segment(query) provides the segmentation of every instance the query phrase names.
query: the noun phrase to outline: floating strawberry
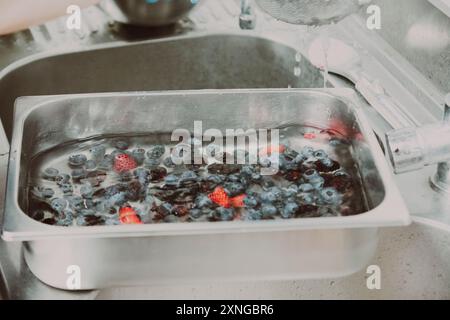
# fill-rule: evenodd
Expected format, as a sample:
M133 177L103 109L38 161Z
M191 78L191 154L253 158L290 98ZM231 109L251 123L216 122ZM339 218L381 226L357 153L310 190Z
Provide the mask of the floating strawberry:
M137 165L136 161L130 155L126 154L117 154L114 160L114 170L119 173L135 169Z
M132 207L128 206L120 208L119 213L119 218L121 223L124 224L142 224L140 217L136 214L136 212Z
M230 199L230 204L235 208L241 208L245 207L244 200L246 198L246 194L242 194L234 197Z
M208 196L212 201L220 206L227 208L228 208L231 206L230 199L226 192L225 191L222 187L216 187L213 192L208 195Z

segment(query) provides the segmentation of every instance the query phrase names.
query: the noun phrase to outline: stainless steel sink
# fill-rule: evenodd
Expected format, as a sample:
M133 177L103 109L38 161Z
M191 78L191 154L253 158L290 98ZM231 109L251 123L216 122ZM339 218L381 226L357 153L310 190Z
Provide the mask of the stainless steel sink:
M108 45L85 51L41 56L29 59L26 63L13 64L10 70L0 81L0 116L9 139L10 137L14 101L18 96L129 91L208 89L261 88L314 88L323 86L322 74L304 58L298 63L295 59L296 51L290 47L265 39L251 36L227 34L214 35L182 36L169 39L152 41L131 45ZM300 67L302 71L301 78L294 75L294 67Z
M105 17L101 23L92 23L101 20L95 12L87 25L90 31L70 32L58 29L58 20L6 38L0 38L0 117L10 139L14 98L25 95L136 90L218 88L236 88L319 87L323 85L321 76L303 57L300 62L302 73L299 78L294 75L296 46L306 32L300 29L283 30L285 26L258 16L257 28L252 32L238 32L239 5L233 8L232 1L219 1L209 0L190 16L198 29L185 35L159 40L145 40L133 43L114 33ZM412 227L381 230L379 254L374 262L382 268L382 291L368 291L365 285L366 272L347 278L327 281L265 282L250 284L207 285L203 291L198 287L186 286L142 289L113 289L99 297L152 297L265 298L448 298L450 290L448 286L449 270L448 235L450 231L449 205L441 196L430 190L428 178L435 168L396 177L396 182L416 222ZM441 115L436 96L431 94L426 81L419 81L413 67L393 53L392 49L378 37L368 33L364 20L347 19L334 28L330 35L359 45L369 53L363 55L363 66L372 77L379 80L397 102L405 106L424 123L436 121ZM0 271L6 280L3 288L0 274L0 295L32 299L40 298L79 299L95 297L97 292L69 293L46 286L34 277L21 258L20 244L6 243L0 240ZM4 194L4 187L9 146L2 134L0 124L0 193ZM368 107L370 122L381 137L388 129L382 119ZM70 43L71 48L58 53L63 43ZM407 79L421 87L405 85ZM433 114L425 106L436 106ZM294 39L285 41L286 32ZM0 213L4 199L0 198Z

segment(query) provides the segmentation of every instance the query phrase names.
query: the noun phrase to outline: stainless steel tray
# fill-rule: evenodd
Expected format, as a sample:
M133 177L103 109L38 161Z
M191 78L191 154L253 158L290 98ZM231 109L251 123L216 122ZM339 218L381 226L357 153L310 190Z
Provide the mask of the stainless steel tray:
M410 221L409 214L395 185L383 155L363 113L355 104L357 100L354 92L348 89L264 90L222 90L151 92L24 97L18 99L16 103L14 128L8 175L8 184L2 238L8 241L25 241L25 258L32 272L46 284L67 289L68 266L78 265L82 273L80 289L88 289L122 285L150 284L171 281L193 281L219 279L277 279L314 278L346 275L359 270L371 259L377 244L377 227L407 225ZM208 128L255 128L266 127L294 119L300 124L313 124L324 127L336 119L352 129L359 139L353 139L352 153L362 179L369 208L367 212L355 216L250 222L194 223L77 227L71 228L45 225L30 218L22 209L28 164L33 155L65 142L103 134L119 134L117 127L126 128L133 127L133 132L170 132L176 128L191 128L195 120L202 120Z

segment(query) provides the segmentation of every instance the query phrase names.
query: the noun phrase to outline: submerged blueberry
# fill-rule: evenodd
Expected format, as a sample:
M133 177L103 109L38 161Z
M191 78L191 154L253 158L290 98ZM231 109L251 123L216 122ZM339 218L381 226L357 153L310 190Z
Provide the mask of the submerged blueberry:
M97 163L98 163L103 160L106 150L105 146L101 145L97 145L90 148L89 152L90 152L92 159L93 160Z
M141 148L137 149L134 149L131 154L135 161L136 161L137 165L142 165L144 163L145 157L145 150Z
M163 165L167 167L168 168L174 168L176 166L174 162L173 161L171 156L166 157L163 161Z
M258 206L258 201L256 197L247 195L244 199L243 202L246 208L253 208L257 206Z
M43 178L47 180L55 180L58 175L59 175L59 171L57 169L53 168L46 168L43 173Z
M65 183L60 186L61 190L64 194L72 194L73 192L73 188L72 184L68 183Z
M93 171L95 169L97 165L95 161L93 160L90 160L86 161L85 165L85 169L89 171Z
M92 199L94 191L91 185L89 184L84 184L80 189L80 193L83 198Z
M68 203L67 200L59 198L56 198L52 200L50 205L56 212L61 213L64 209L68 207Z
M117 140L115 141L114 142L114 147L120 150L127 150L129 147L129 143L127 141L121 140Z
M282 218L287 219L294 217L298 210L299 210L299 206L294 202L288 202L284 207L281 212L281 214Z
M278 211L278 209L274 206L270 204L266 204L264 205L263 205L261 210L262 216L262 217L268 219L266 218L271 218L275 217Z
M234 210L231 208L219 207L215 209L218 218L223 221L230 221L234 219Z
M58 186L61 186L62 184L70 182L71 177L69 176L71 175L65 174L61 174L59 175L55 178L55 182L56 182Z
M87 157L83 154L74 154L76 155L71 155L68 160L69 165L73 167L79 167L83 166L86 162L87 161Z
M252 220L250 221L261 220L262 218L262 213L260 210L254 209L248 209L246 213L243 217L246 220Z
M315 151L313 155L314 155L314 157L318 160L322 160L328 158L328 154L323 150L319 150Z
M155 158L146 158L144 161L144 166L148 168L153 168L159 166L161 162L159 159Z
M195 200L195 207L201 209L211 207L213 206L213 203L211 199L205 195L202 194L198 196L197 197Z
M189 211L189 217L195 220L198 219L203 216L203 211L199 209L195 208L194 208Z
M339 194L337 190L333 188L325 188L320 191L320 195L323 202L330 205L339 205L341 202L342 198L341 194Z
M183 172L180 177L180 183L184 184L185 183L194 182L198 181L198 177L196 173L193 171L189 170Z
M86 177L87 175L87 171L84 169L78 168L73 170L72 169L71 175L73 180L79 180Z
M162 145L155 145L148 151L147 152L147 157L151 159L160 159L163 155L165 152L165 147Z

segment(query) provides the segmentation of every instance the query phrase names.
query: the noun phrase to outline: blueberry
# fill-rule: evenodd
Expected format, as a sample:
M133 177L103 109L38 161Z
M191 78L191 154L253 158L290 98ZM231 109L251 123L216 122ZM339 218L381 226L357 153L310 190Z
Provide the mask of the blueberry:
M277 201L278 199L276 195L273 192L267 191L260 193L260 198L263 203L272 203Z
M303 183L305 184L300 184L298 190L300 192L304 193L313 192L314 190L314 186L312 184L308 183Z
M67 200L59 198L56 198L52 200L50 205L56 212L61 213L68 205L68 204Z
M251 176L251 181L254 183L260 183L262 179L262 175L259 173L253 173Z
M308 158L313 156L314 154L314 150L313 148L309 146L306 146L302 148L301 153L302 154L304 158Z
M68 196L64 198L68 201L68 202L71 208L75 209L74 210L78 211L84 208L84 200L82 197L78 196Z
M288 202L284 207L281 212L281 214L282 218L287 219L289 219L295 216L295 215L299 209L299 206L294 202Z
M167 175L164 179L164 184L170 186L177 186L179 182L179 178L175 175L171 174L172 175Z
M317 190L319 190L323 188L325 181L323 177L319 176L317 176L309 181L312 186Z
M124 191L125 188L124 187L122 184L115 184L117 185L112 185L105 188L104 195L106 199L107 199L119 193Z
M260 183L263 189L269 189L275 186L275 182L270 178L265 176L261 179Z
M71 175L73 180L79 180L86 177L87 175L87 171L84 169L78 168L73 170L72 169Z
M298 152L294 150L289 147L286 147L284 152L284 156L291 160L294 160L298 155L299 157L299 153Z
M214 209L216 210L216 214L219 219L223 221L232 221L234 218L234 210L231 208L218 207L218 208Z
M188 170L183 172L180 177L180 183L185 183L194 182L198 181L198 177L196 173L192 171Z
M309 182L310 181L317 178L319 176L318 172L314 169L309 169L305 171L303 175L304 179Z
M211 199L205 195L199 195L195 200L195 207L201 209L211 207L213 206L213 203Z
M243 202L246 208L256 208L254 207L258 206L258 201L256 197L247 195L244 199Z
M57 169L53 168L46 168L43 173L43 178L47 180L55 180L58 175L59 175L59 171Z
M65 183L60 186L62 192L67 195L73 193L73 188L72 184L68 183Z
M99 145L91 147L89 151L93 160L97 163L98 163L103 160L104 156L105 156L106 148L102 145Z
M315 151L313 155L314 155L314 157L318 160L320 160L328 158L328 157L327 153L323 150L318 150L316 151Z
M245 220L249 220L254 221L263 219L262 218L262 213L260 210L254 209L248 209L244 217Z
M176 166L174 162L173 161L171 156L166 157L163 161L163 165L168 168L174 168Z
M129 171L123 171L118 174L119 181L120 180L122 182L127 182L133 179L133 174Z
M131 154L135 161L136 161L137 165L142 165L144 163L145 157L145 150L141 148L137 149L134 149Z
M126 141L120 140L116 140L118 141L114 141L114 147L120 150L127 150L129 147L129 143Z
M266 218L271 218L275 217L278 211L278 210L275 206L268 204L264 204L266 205L263 205L261 210L262 216L262 217L268 219Z
M321 200L326 204L333 205L337 205L341 204L342 198L341 194L339 194L337 190L333 188L325 188L320 191Z
M155 145L148 151L147 152L147 157L151 159L160 159L163 155L165 152L165 147L162 145Z
M162 180L167 174L167 169L163 167L158 167L150 169L150 180L153 182L157 182Z
M299 191L298 187L296 185L292 185L287 188L283 189L283 193L284 197L289 198L295 196Z
M58 175L55 179L55 180L58 186L61 186L62 184L69 183L71 178L70 175L66 174L62 174Z
M148 168L153 168L159 166L161 162L159 159L155 158L146 158L144 161L144 166Z
M173 213L174 209L172 205L166 201L159 206L157 210L159 214L163 216L164 217Z
M228 194L232 197L239 195L245 192L245 188L244 187L241 183L235 182L230 182L223 185Z
M199 217L203 216L203 211L199 209L195 208L194 208L189 211L189 217L195 220L201 218Z
M89 184L84 184L80 189L80 193L83 198L92 199L94 191L91 185Z
M74 154L76 155L71 155L68 160L69 166L75 167L79 167L83 166L86 162L87 161L87 157L83 154Z
M300 154L296 156L292 161L293 163L297 165L297 166L301 164L307 159L303 154Z
M226 177L227 181L232 182L237 182L241 181L241 179L240 175L236 174L233 174L229 175Z
M305 204L313 204L315 202L315 198L313 194L309 193L301 193L299 194L298 194L296 198L297 198L300 203Z
M249 165L245 165L241 168L241 172L240 170L241 175L245 176L250 178L255 172L255 167Z
M95 169L97 165L95 161L93 160L90 160L86 161L85 165L85 169L89 171L93 171Z
M145 185L149 183L151 178L150 175L150 171L146 169L142 168L137 168L133 173L134 175L138 180L141 184Z
M125 204L127 200L126 197L126 193L124 192L120 192L118 193L113 195L106 200L108 201L105 201L105 206L109 208L116 205L119 206L121 206Z
M223 179L218 175L210 174L212 175L209 175L206 179L206 181L210 182L214 184L218 184L217 185L222 183L223 181Z
M97 167L99 170L104 171L110 171L112 169L113 165L112 161L111 161L108 159L104 159L100 161Z
M53 189L49 188L44 188L42 191L42 196L45 198L51 198L53 197L55 193Z
M280 155L279 158L279 167L282 171L297 170L298 166L295 162L288 160L284 155Z

